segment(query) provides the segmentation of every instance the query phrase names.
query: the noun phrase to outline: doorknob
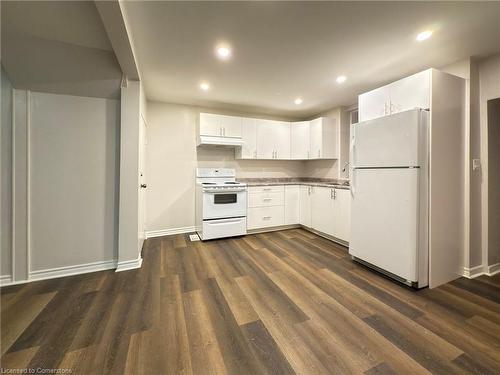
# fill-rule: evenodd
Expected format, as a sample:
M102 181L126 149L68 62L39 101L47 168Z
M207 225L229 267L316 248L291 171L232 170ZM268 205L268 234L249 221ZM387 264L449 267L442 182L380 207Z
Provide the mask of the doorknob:
M145 184L141 184L140 187L143 188L147 188L147 185Z

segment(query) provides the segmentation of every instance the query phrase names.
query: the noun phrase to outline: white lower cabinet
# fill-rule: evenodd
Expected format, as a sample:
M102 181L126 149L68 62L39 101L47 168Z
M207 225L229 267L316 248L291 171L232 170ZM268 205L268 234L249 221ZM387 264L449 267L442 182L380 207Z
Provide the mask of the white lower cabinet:
M316 230L332 236L334 231L333 216L334 209L333 205L332 190L331 188L314 186L312 195L311 196L311 216L312 228Z
M284 224L284 206L269 206L267 207L253 207L248 209L247 218L247 229L251 230L256 229L270 227L280 226Z
M299 210L299 224L300 224L306 227L311 227L311 193L312 187L310 186L300 185Z
M247 229L251 230L299 224L344 241L348 242L350 235L350 190L304 185L280 185L275 186L249 187L248 195Z
M351 203L350 190L340 189L334 189L333 219L333 236L342 240L349 242L350 238L350 221Z
M300 215L300 185L285 185L285 200L284 204L285 214L285 225L293 225L299 223Z

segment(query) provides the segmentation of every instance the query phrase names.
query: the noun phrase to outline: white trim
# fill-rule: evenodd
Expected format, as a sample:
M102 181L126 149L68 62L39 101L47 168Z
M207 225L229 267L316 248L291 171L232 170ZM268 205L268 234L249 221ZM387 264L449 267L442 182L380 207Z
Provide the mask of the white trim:
M29 281L49 279L74 275L106 270L116 268L117 264L116 260L111 260L107 261L101 261L84 264L61 267L49 269L32 271L29 274Z
M492 276L498 273L500 273L500 263L498 263L488 266L488 270L487 274L488 276Z
M141 268L143 259L141 258L137 258L139 259L130 260L126 261L118 262L118 265L115 271L116 272L128 271L129 270Z
M31 278L31 153L32 155L31 148L31 91L27 89L26 94L26 269L28 274L28 278Z
M470 279L486 274L485 270L484 272L484 267L483 265L479 265L471 268L464 267L463 270L463 276Z
M8 285L11 284L12 280L12 275L3 275L1 276L0 277L0 286Z
M146 239L149 238L158 237L177 234L182 234L196 231L196 227L194 226L188 226L186 227L182 227L174 228L159 230L150 231L146 231L145 234Z
M12 280L11 276L1 276L0 279L1 286L14 285L49 279L58 278L82 274L107 270L116 268L117 264L116 260L110 260L106 261L102 261L89 263L85 264L68 266L34 271L30 272L28 279L18 280Z

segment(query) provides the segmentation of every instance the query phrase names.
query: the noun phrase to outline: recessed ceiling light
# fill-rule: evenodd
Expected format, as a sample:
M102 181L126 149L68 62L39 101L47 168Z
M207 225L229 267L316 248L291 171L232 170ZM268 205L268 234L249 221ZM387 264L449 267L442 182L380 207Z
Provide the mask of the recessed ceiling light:
M202 83L201 83L199 87L200 87L200 89L204 91L208 91L210 89L210 85L208 83L204 82Z
M304 101L300 98L296 98L294 101L295 104L298 105L302 104L303 102Z
M230 48L227 46L218 46L216 49L216 53L219 59L224 60L228 60L231 56L232 53Z
M339 83L340 84L345 82L347 78L345 77L347 76L342 75L340 77L339 75L336 79L337 83Z
M416 40L420 42L421 41L428 40L426 39L430 38L433 33L433 32L429 30L421 32L417 35Z

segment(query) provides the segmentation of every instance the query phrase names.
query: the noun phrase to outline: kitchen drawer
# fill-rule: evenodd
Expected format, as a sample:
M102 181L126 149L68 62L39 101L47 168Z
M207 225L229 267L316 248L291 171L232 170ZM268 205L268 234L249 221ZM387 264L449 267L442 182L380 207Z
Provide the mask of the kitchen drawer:
M278 192L284 193L284 185L274 185L270 186L252 186L248 187L248 192L249 194L262 193L280 193Z
M249 230L284 225L284 206L273 206L269 207L259 207L249 208L247 214L247 227Z
M257 193L248 195L248 207L251 208L255 207L276 206L284 206L284 192L269 192L271 193L265 192L267 193Z

